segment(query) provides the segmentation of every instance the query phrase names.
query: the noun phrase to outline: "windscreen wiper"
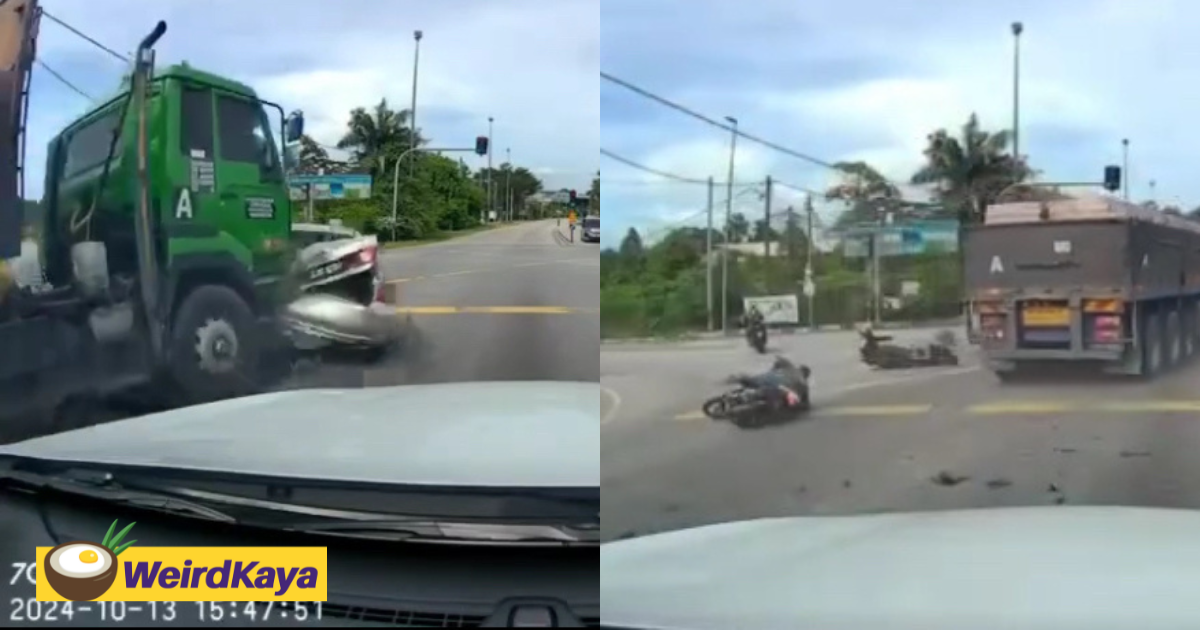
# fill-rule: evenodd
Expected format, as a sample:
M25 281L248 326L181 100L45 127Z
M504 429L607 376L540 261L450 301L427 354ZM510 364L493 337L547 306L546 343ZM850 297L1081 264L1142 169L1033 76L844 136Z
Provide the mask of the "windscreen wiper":
M107 503L130 506L206 520L230 523L237 523L238 519L218 509L162 491L133 488L123 485L107 473L91 471L67 471L61 474L42 474L11 470L0 471L0 483L22 489L38 491L50 491L77 496L83 496Z
M599 530L588 524L577 526L568 525L479 523L424 520L402 520L391 520L311 523L299 523L283 528L296 532L369 538L396 541L435 542L466 544L557 546L596 546L600 544Z

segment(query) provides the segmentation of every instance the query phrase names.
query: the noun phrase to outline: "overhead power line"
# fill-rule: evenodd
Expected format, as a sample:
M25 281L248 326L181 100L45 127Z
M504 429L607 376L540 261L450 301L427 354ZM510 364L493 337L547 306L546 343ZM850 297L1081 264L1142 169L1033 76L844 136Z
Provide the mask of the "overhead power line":
M706 185L710 182L706 179L702 179L680 175L649 167L605 149L601 147L600 151L602 155L637 170L682 183L697 185ZM763 182L734 182L734 186L748 186L761 185ZM726 182L713 180L713 184L719 186L727 186Z
M683 105L656 94L605 72L601 71L600 76L604 79L639 95L681 113L727 132L735 133L739 137L809 163L831 170L842 172L835 163L824 160L802 152L745 132L740 127L736 128L726 123L712 118ZM888 181L894 185L906 185L905 182Z
M621 79L602 71L600 74L602 78L644 97L659 103L672 109L713 126L735 134L740 137L821 167L836 170L835 164L753 135L702 114L687 107L641 88Z
M43 9L42 15L56 23L113 57L125 63L132 63L132 60L127 56L117 52L84 33L80 30L64 21L56 17Z
M81 96L91 101L95 101L96 99L66 79L59 73L39 59L35 59L38 65L56 79Z

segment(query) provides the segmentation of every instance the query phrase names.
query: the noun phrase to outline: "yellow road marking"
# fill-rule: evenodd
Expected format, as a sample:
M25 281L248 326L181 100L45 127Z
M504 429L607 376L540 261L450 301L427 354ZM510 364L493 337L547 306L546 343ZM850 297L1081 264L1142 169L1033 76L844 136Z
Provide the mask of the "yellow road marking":
M1200 412L1200 400L1149 400L1149 401L1105 403L1094 407L1097 411L1110 412L1193 412Z
M460 271L435 274L431 277L435 278L448 277L463 275L473 274L482 272L487 270L479 269L472 269L468 270L464 270Z
M1046 414L1066 412L1079 409L1076 405L1069 403L1049 401L1037 401L1023 402L1015 401L1011 402L990 403L970 406L966 408L966 413L984 415L1013 414Z
M845 416L898 416L919 415L927 413L932 410L933 405L887 405L834 407L827 409L814 409L813 414L818 415Z
M521 314L544 315L556 315L592 312L593 309L585 309L556 306L470 306L466 307L448 306L420 306L416 307L397 307L396 312L400 314L429 315L452 314Z

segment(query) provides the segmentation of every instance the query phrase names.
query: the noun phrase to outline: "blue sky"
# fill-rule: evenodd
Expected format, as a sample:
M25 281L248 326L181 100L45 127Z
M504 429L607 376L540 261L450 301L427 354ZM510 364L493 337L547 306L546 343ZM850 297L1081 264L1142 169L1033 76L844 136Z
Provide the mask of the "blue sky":
M601 8L604 36L601 70L717 119L734 115L744 131L828 161L865 159L896 181L906 181L919 163L926 135L941 126L956 131L973 111L987 128L1011 127L1013 46L1010 23L1022 20L1021 149L1050 181L1099 180L1104 165L1121 162L1121 138L1130 137L1131 192L1135 198L1149 198L1151 178L1160 203L1200 204L1200 184L1192 156L1200 140L1194 109L1200 87L1195 78L1200 62L1200 3L1164 0L1012 0L1000 3L924 0L918 4L863 0L805 3L782 0L759 0L751 5L723 0L604 0ZM730 135L602 80L601 87L601 147L641 164L692 178L725 180ZM613 245L631 225L655 235L680 222L701 225L707 187L672 183L603 157L604 240ZM739 141L735 181L761 181L768 175L803 188L824 189L832 180L831 171L744 141ZM755 194L741 194L734 206L754 219L763 212ZM773 198L777 207L801 202L801 195L783 189ZM717 189L718 206L723 209L724 191Z
M295 0L285 3L230 0L42 0L44 9L118 52L128 53L159 19L167 20L169 30L158 46L159 65L187 60L194 66L238 79L255 87L263 97L306 112L307 131L323 144L336 144L352 107L373 105L386 96L396 107L410 106L414 30L422 29L417 124L434 145L471 146L476 135L487 134L487 116L495 117L493 161L504 161L504 147L511 147L514 163L534 169L548 188L587 188L599 164L595 148L599 142L599 10L596 0L457 0L453 2L405 2L393 0ZM39 50L40 59L90 96L101 97L114 91L125 65L47 19L42 22ZM35 66L29 130L27 197L41 197L46 140L70 120L87 110L92 103ZM480 166L478 158L468 157L471 167Z

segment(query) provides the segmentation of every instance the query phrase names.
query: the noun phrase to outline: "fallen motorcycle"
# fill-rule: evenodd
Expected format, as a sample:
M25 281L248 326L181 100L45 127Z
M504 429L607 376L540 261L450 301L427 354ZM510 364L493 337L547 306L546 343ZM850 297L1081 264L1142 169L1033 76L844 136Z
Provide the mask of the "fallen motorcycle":
M781 358L776 361L777 370L782 361L793 374L787 380L787 393L779 399L783 405L776 404L766 391L766 387L774 386L764 384L761 376L733 375L729 380L736 388L709 399L702 406L702 412L712 420L727 420L740 428L752 428L762 426L773 420L783 419L811 409L809 385L811 371L808 366L795 367Z
M955 350L956 343L953 333L943 330L931 343L921 344L903 345L892 343L893 337L889 335L877 335L870 328L859 331L863 342L860 348L860 357L863 363L879 369L900 369L918 367L947 366L955 366L959 364L959 358Z

